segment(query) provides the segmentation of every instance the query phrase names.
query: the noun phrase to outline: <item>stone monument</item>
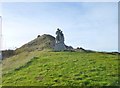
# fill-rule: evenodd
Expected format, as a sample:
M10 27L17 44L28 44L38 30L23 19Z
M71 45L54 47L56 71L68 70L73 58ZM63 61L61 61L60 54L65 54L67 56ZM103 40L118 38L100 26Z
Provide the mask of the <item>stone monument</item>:
M64 42L64 35L60 29L58 28L56 32L56 36L57 35L55 39L55 45L54 50L57 51L64 51L66 48Z

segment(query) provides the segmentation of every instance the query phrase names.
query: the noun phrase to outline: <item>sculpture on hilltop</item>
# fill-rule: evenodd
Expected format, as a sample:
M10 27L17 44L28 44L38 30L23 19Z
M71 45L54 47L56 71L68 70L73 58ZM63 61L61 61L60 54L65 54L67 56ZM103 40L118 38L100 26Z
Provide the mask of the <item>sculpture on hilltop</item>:
M64 42L64 35L60 29L58 28L56 32L56 36L57 34L55 41L55 49L54 47L55 51L64 51L66 48Z
M56 39L56 43L64 42L64 36L61 30L58 28L56 32L56 36L57 34Z

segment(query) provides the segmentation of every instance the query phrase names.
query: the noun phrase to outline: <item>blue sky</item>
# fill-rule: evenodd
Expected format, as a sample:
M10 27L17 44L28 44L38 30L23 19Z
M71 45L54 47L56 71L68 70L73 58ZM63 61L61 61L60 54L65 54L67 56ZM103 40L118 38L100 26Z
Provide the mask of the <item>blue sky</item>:
M86 49L88 49L100 51L118 51L118 6L117 2L48 2L50 3L46 2L45 3L41 2L30 2L16 3L10 2L12 3L2 3L2 17L3 45L3 49L14 49L16 46L17 48L30 41L37 37L37 35L48 34L52 34L50 35L56 36L55 33L56 29L59 28L63 31L65 38L65 44L73 46L74 48L78 47L82 47Z

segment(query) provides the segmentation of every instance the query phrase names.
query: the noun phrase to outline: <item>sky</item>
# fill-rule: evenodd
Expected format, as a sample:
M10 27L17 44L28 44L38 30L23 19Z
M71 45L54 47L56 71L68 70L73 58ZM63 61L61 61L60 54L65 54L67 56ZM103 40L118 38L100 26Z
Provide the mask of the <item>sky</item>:
M1 2L119 2L119 0L1 0Z
M18 48L24 44L34 39L39 35L48 34L55 36L56 29L59 28L63 31L65 38L65 44L71 46L75 47L74 48L78 47L82 47L86 49L94 50L99 51L118 51L118 3L116 2L5 2L3 3L2 4L2 32L2 49L13 49Z

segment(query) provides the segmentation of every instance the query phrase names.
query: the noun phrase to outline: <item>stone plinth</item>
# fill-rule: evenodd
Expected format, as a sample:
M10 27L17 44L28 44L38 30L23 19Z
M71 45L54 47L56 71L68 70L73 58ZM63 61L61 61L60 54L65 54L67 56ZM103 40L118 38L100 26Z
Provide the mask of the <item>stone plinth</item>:
M57 51L64 51L66 48L64 43L56 43L55 46L54 50Z

